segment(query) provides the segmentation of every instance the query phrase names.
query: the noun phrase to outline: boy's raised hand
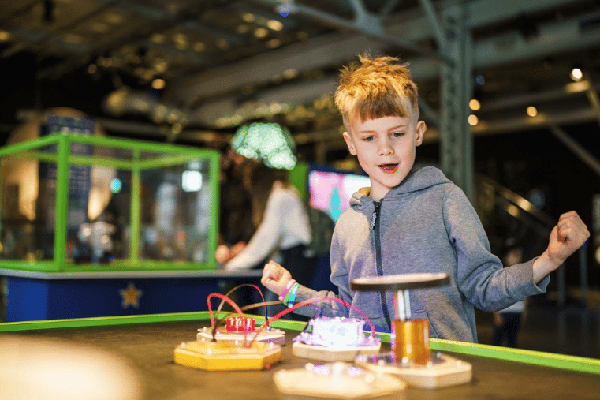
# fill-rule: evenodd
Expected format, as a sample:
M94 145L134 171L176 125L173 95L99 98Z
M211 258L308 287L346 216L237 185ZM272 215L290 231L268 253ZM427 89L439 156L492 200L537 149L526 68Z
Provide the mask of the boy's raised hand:
M286 286L288 282L292 279L291 274L287 270L277 263L271 260L269 263L267 263L263 269L263 274L261 282L266 288L275 293L279 295L283 290Z
M579 249L590 236L589 230L578 214L574 210L561 215L557 224L553 229L550 236L550 242L545 252L550 259L559 266L572 254Z

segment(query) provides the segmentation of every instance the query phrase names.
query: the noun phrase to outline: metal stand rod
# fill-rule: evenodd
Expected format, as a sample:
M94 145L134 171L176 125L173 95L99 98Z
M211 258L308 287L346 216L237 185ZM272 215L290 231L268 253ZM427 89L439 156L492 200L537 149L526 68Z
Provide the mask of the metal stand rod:
M411 319L410 300L409 296L409 292L405 290L395 290L396 307L398 315L398 319L401 321L405 321Z

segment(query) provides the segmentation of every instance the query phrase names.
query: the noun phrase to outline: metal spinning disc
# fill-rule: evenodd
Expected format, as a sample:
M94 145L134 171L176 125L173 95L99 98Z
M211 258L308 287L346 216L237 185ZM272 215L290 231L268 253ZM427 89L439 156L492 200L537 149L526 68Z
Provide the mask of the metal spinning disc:
M360 291L390 291L414 289L419 289L437 286L447 285L450 281L449 275L445 273L416 273L414 274L406 274L360 278L352 280L350 284L350 289Z

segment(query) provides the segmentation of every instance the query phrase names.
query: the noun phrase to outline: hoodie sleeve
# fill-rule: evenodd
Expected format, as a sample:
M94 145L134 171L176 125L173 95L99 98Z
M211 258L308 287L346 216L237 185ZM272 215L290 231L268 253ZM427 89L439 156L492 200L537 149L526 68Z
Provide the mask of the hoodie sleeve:
M458 288L468 301L481 310L489 312L500 310L524 299L529 296L545 292L549 277L545 278L536 285L533 280L533 259L525 263L503 268L500 259L491 253L488 239L478 216L475 210L463 192L454 184L449 191L444 202L444 217L450 242L454 248L456 256L456 272L455 277Z

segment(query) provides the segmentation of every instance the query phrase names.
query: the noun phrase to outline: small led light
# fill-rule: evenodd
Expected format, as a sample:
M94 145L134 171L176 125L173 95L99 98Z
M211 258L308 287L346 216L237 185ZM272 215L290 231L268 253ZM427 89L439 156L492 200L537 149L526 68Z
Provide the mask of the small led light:
M579 68L573 68L571 72L571 77L574 81L578 81L582 79L583 75L582 70Z
M538 115L538 113L537 108L533 106L529 106L528 108L527 106L527 115L531 117L534 117Z

